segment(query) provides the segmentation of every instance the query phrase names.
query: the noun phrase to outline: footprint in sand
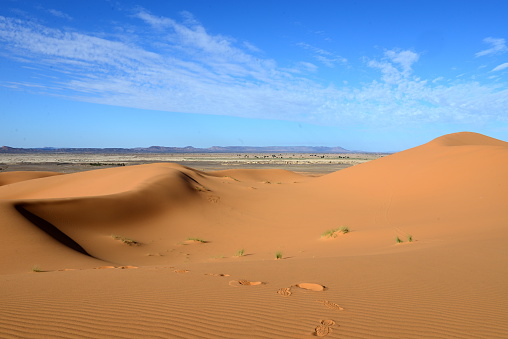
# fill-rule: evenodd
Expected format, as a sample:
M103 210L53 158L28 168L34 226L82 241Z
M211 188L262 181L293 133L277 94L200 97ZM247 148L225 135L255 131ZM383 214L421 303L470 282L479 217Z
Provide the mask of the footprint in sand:
M278 289L277 293L284 296L290 296L292 293L291 288L293 287L297 287L303 289L314 291L323 291L326 289L325 286L319 284L311 283L299 283L301 284L296 284L289 287Z
M315 336L322 337L327 335L331 333L332 332L332 328L330 328L336 324L335 321L331 320L322 320L319 325L315 328L314 335Z
M234 287L245 286L254 286L264 284L263 282L253 282L246 280L241 279L239 280L231 280L229 283L229 285Z
M295 286L303 289L315 291L323 291L327 288L324 286L319 284L311 283L301 283L294 285Z
M337 304L329 301L327 300L317 300L317 302L323 303L324 306L331 309L341 311L345 309L343 308Z
M181 270L175 270L172 272L179 273L188 273L189 271L190 270L185 270L179 269Z
M285 287L287 288L282 288L277 291L278 294L285 296L290 296L292 294L291 289L291 287Z
M208 196L207 199L209 202L214 203L218 203L220 201L220 197L218 196L210 195L212 196Z

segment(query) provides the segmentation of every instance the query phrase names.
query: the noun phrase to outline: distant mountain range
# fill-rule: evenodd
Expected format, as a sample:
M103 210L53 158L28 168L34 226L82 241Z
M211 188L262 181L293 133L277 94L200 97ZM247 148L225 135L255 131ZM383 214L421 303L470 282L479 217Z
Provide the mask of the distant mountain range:
M191 146L183 147L175 147L153 146L145 148L54 148L50 147L38 148L16 148L5 146L0 148L0 153L22 154L25 153L65 153L104 154L133 153L350 153L354 152L341 147L307 146L272 146L262 147L240 146L229 146L223 147L219 146L215 146L208 148L196 148Z

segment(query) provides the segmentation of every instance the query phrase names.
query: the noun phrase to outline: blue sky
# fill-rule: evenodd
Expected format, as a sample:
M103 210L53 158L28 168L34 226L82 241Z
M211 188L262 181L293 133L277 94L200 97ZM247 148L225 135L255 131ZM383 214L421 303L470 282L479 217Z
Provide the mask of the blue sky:
M157 145L202 147L240 145L258 146L281 145L340 146L354 150L377 151L397 151L416 146L446 133L472 131L508 141L508 26L506 18L508 1L349 1L345 0L213 1L180 0L164 1L48 0L42 1L0 0L0 144L15 147L132 147Z

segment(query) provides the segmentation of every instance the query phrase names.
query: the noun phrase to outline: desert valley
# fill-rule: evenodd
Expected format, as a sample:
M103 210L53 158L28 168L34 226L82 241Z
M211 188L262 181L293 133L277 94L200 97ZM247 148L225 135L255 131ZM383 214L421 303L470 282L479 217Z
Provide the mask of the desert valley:
M420 146L397 153L363 160L344 169L338 160L333 172L306 170L304 164L281 163L270 169L268 165L203 167L166 162L62 172L55 166L41 170L5 167L0 176L0 338L305 338L314 336L332 338L508 338L508 218L507 207L508 181L508 143L479 134L464 132L445 135ZM306 167L324 165L317 162Z

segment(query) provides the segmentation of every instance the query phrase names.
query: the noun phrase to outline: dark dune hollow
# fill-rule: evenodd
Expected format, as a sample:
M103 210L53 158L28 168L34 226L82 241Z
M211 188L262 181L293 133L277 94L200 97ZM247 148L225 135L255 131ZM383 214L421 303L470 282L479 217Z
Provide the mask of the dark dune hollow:
M29 221L35 226L62 244L76 251L88 256L93 257L82 247L75 241L55 226L46 220L34 214L28 210L22 204L18 204L14 206L17 211L25 218Z

